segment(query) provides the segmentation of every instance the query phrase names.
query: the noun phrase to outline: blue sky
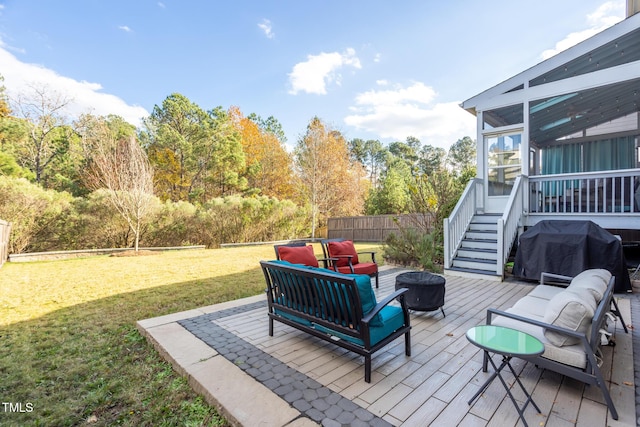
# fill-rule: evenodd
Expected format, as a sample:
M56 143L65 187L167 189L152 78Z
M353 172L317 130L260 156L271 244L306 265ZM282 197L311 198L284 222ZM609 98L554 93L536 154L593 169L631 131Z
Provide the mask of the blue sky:
M204 109L238 106L245 115L274 116L282 124L291 147L303 135L311 118L317 115L348 138L378 139L386 143L417 136L423 143L446 148L465 135L475 138L475 118L457 105L461 102L538 63L553 54L623 19L626 0L540 0L533 2L506 0L400 0L396 2L375 0L250 0L228 1L185 0L63 0L0 0L0 70L10 97L30 86L46 87L73 100L70 116L85 112L102 115L117 114L136 125L171 93L181 93Z

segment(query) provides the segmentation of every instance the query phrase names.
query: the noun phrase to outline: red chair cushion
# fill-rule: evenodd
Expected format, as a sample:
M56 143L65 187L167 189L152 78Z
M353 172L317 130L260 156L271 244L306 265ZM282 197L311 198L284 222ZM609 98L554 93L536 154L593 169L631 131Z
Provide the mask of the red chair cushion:
M293 264L302 264L308 266L315 267L319 267L318 261L314 254L313 247L309 245L306 246L292 247L283 246L278 248L279 255L281 260L289 262Z
M336 261L338 267L345 266L349 266L349 261L347 257L339 258L339 256L352 255L351 261L353 265L358 264L358 256L354 246L353 242L349 240L339 242L328 242L327 248L328 246L329 257L333 257L338 258L337 263Z
M374 275L378 270L377 264L369 262L370 263L360 263L353 266L354 270L354 274ZM351 271L348 265L342 267L338 267L338 271L341 273L350 274Z

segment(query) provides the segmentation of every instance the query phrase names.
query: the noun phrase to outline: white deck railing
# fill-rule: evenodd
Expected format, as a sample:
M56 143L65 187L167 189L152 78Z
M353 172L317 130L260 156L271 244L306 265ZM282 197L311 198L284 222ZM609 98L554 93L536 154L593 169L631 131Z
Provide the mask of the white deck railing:
M503 276L505 263L508 259L520 227L529 222L524 216L533 215L528 219L560 214L567 216L575 215L583 218L594 213L600 222L611 216L614 225L619 223L621 216L627 221L636 221L640 215L640 168L611 171L530 176L519 176L516 180L503 214L498 221L497 226L498 254L497 259L496 274ZM481 210L483 182L477 178L470 181L450 216L444 220L444 254L445 268L450 268L457 250L475 214Z
M504 266L507 261L516 238L518 229L521 225L521 219L524 214L524 195L528 179L524 176L518 176L516 179L502 217L497 221L497 257L496 274L504 278Z
M640 212L640 169L627 169L624 170L533 176L529 177L529 183L530 213L573 213L578 214L601 213L627 213Z
M444 219L443 232L444 230L444 264L445 268L451 268L455 254L479 206L482 195L482 181L478 178L469 181L464 191L449 217Z

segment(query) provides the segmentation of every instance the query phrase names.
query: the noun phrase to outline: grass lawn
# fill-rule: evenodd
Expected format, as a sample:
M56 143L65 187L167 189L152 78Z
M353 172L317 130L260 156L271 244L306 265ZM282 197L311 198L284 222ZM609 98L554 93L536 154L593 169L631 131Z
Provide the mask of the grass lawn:
M27 263L7 263L0 270L0 402L11 403L13 410L3 403L0 407L0 425L23 425L63 426L67 425L184 426L225 426L227 421L191 390L185 379L177 375L135 328L135 321L258 294L264 291L264 279L257 261L274 258L272 245L209 250L169 251L155 255L132 257L97 256L89 258ZM379 246L358 244L358 249L380 251ZM321 257L321 246L315 243L316 254Z

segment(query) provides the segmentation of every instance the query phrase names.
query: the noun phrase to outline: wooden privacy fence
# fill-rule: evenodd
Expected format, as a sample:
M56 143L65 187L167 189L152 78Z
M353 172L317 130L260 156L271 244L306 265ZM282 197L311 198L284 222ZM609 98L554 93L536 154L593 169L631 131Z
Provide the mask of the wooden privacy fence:
M8 258L9 246L9 240L11 225L6 221L0 219L0 265L1 267Z
M355 241L366 242L382 242L389 234L398 230L400 226L404 228L417 228L417 224L424 225L430 230L432 227L432 216L429 214L405 214L401 215L386 215L341 217L329 218L327 224L327 232L328 238L343 238Z

